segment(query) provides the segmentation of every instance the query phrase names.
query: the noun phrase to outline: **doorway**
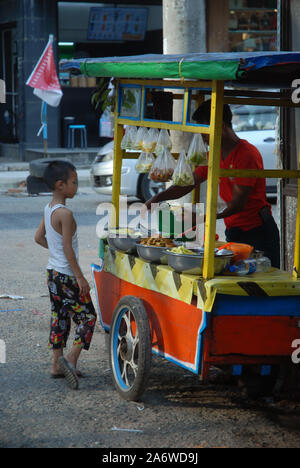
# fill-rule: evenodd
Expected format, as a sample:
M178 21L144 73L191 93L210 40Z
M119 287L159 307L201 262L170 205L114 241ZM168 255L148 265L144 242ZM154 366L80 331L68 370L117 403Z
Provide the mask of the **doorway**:
M5 81L6 87L6 103L0 105L0 142L9 143L17 143L18 141L17 114L18 116L18 92L17 73L18 69L17 54L17 47L16 24L11 24L9 25L3 25L0 30L0 77Z

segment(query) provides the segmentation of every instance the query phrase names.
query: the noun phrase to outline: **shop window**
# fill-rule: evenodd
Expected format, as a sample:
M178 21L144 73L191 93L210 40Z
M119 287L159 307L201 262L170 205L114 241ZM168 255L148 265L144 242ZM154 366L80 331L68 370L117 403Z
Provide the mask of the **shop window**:
M166 90L163 88L155 88L145 87L145 100L144 117L146 120L153 119L163 121L174 122L174 120L182 121L182 115L173 118L173 103L176 99L176 90ZM181 111L182 109L182 102L181 104Z
M229 39L229 51L233 52L272 51L277 51L277 0L229 0L229 7L228 33Z
M141 98L142 91L141 87L129 86L127 87L121 87L120 92L120 108L119 113L120 117L127 118L135 119L136 120L140 120Z

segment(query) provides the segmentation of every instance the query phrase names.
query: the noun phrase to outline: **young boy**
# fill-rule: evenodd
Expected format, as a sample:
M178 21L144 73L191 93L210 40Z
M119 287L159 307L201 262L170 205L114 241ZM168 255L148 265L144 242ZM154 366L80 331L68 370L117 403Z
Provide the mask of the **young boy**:
M96 319L96 313L89 293L90 287L81 270L78 263L78 245L76 224L72 211L65 207L67 198L73 198L77 192L78 184L76 169L71 163L64 161L54 161L49 163L45 171L44 178L49 187L53 192L53 197L50 203L44 208L44 215L35 235L35 242L49 250L49 259L47 267L47 280L50 296L52 314L48 347L53 350L53 362L51 372L53 378L65 377L70 387L74 389L78 389L78 376L82 376L76 369L77 361L83 347L88 351L93 333ZM77 325L75 339L70 353L64 358L62 348L66 346L71 324L71 317Z

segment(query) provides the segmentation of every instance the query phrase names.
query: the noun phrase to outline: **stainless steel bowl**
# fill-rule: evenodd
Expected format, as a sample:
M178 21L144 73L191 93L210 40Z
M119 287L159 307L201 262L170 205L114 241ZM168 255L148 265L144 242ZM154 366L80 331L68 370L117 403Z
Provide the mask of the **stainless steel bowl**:
M203 253L197 255L191 255L174 253L168 250L166 250L168 265L173 268L176 272L181 273L200 275L202 274L204 257ZM233 257L233 253L228 253L220 255L221 254L215 255L214 262L214 273L219 274L223 272L230 263L231 258Z
M137 239L140 239L140 236L135 236L131 237L129 236L125 237L123 236L119 236L116 234L112 235L108 235L107 239L108 243L111 248L116 249L129 254L136 254L137 251L136 244Z
M145 260L149 262L159 263L167 265L168 261L167 263L166 247L162 247L147 245L142 244L138 241L136 244L137 250L138 255Z

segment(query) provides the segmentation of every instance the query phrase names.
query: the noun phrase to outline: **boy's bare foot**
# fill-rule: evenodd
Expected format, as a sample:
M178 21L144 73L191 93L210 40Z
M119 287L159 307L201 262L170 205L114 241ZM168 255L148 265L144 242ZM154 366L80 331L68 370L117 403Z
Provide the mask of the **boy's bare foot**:
M74 365L62 356L58 359L58 362L61 369L65 376L67 382L70 387L71 388L75 390L78 388L78 377Z
M60 366L58 364L57 362L57 364L53 364L51 370L51 377L55 378L59 378L61 376L63 377L64 375L61 370Z
M68 362L73 365L76 370L76 373L78 377L82 377L82 373L78 370L76 369L77 365L78 359L82 350L82 348L78 346L73 346L70 352L65 357Z
M50 374L52 378L63 378L66 376L62 373L61 368L58 363L53 363ZM83 376L82 372L76 369L76 367L74 364L74 360L73 362L71 358L70 360L68 356L67 355L66 360L75 366L77 377L82 378Z

